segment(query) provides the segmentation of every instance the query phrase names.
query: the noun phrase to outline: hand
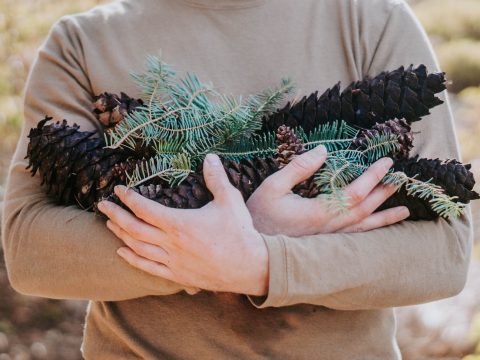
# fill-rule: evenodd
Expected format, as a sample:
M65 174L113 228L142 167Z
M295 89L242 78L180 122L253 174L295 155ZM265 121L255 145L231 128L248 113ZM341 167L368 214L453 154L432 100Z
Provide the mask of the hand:
M109 217L106 226L127 245L118 250L118 254L134 267L184 285L215 291L233 292L251 295L265 295L268 290L268 251L261 235L254 229L252 219L240 193L230 183L219 159L216 155L207 155L204 165L204 175L207 186L214 196L214 200L202 208L186 210L168 208L146 198L123 186L117 186L114 192L133 212L135 216L110 201L99 202L99 209Z
M345 192L349 200L348 212L341 214L329 211L327 201L321 196L310 199L300 197L290 191L294 186L312 176L323 164L327 155L324 147L320 146L312 150L296 157L284 168L270 176L263 182L247 201L247 206L252 216L255 228L262 233L269 234L283 234L291 236L303 236L323 233L346 232L362 232L389 225L403 220L409 216L408 208L401 206L373 213L383 202L395 192L397 188L392 185L379 184L394 162L389 158L383 158L371 165L368 170L345 188Z

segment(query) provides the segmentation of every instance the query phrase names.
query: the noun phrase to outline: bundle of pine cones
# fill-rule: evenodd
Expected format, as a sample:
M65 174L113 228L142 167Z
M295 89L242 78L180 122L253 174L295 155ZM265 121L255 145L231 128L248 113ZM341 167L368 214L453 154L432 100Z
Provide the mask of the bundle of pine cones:
M435 95L445 89L444 73L428 73L424 64L416 68L400 68L390 72L384 72L375 77L352 83L341 92L339 83L319 96L317 92L294 103L289 103L272 114L263 118L261 133L276 131L278 150L277 157L248 159L237 162L223 159L223 163L231 182L247 199L264 179L284 166L295 156L306 150L296 131L301 128L305 133L321 125L341 120L361 130L350 147L361 150L367 138L376 133L391 133L398 136L400 149L391 155L395 160L394 169L422 181L429 181L443 188L446 194L465 204L480 197L473 189L475 183L469 165L463 165L456 160L422 159L418 157L409 158L409 153L413 145L413 136L410 125L429 113L430 109L442 103ZM32 175L39 171L48 193L60 204L68 205L75 204L84 209L94 210L96 202L106 198L118 202L113 193L113 186L126 183L127 174L140 163L151 156L149 148L125 149L115 149L105 148L105 141L94 132L82 132L76 124L70 125L65 121L48 123L51 118L45 117L29 134L30 141L27 156ZM170 207L183 208L199 208L213 198L204 183L201 166L177 186L173 187L159 177L133 189L148 198ZM133 99L122 92L120 96L106 92L94 98L93 110L106 132L110 131L143 104L142 99ZM430 220L439 216L433 211L428 200L410 196L405 189L400 189L378 209L383 209L403 205L409 207L411 220ZM310 179L294 187L294 192L306 197L318 196L319 190Z

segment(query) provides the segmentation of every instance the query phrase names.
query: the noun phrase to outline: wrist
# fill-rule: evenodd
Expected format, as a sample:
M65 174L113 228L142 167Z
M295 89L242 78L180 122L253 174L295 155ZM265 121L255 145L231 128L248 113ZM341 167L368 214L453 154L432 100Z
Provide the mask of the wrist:
M266 295L268 293L269 275L269 259L268 250L261 234L257 232L251 235L254 240L250 242L251 245L248 253L247 268L249 274L245 294L249 295L260 296Z

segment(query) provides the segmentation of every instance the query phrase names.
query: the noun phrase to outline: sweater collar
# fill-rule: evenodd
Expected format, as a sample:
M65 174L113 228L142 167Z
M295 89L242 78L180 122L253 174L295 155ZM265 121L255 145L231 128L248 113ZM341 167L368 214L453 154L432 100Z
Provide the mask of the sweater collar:
M180 0L184 3L188 5L200 8L211 9L239 9L253 7L258 6L263 4L268 0Z

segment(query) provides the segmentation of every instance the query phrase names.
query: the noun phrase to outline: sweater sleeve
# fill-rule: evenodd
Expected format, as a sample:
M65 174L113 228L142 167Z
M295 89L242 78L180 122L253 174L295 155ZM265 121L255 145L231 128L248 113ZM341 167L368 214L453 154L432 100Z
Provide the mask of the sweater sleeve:
M130 266L115 253L121 245L121 241L106 228L105 221L91 213L80 210L73 206L66 207L53 204L46 196L40 184L40 176L31 177L25 159L29 129L33 127L47 114L57 120L65 118L71 123L76 122L84 130L93 130L99 126L91 111L92 94L88 77L85 69L81 43L75 33L74 24L66 16L54 25L46 41L39 50L25 87L24 120L20 138L9 171L6 188L2 222L2 237L7 268L11 285L18 291L25 294L53 298L73 298L109 301L122 300L146 296L171 294L184 290L193 293L196 289L185 289L176 283L145 273Z
M340 310L372 309L421 303L452 296L461 291L465 284L473 239L470 206L467 206L465 215L458 219L448 221L442 218L432 221L405 221L390 226L361 233L336 233L295 238L284 236L264 236L270 259L269 291L267 297L250 297L250 301L259 308L285 306L300 303L309 303ZM407 5L403 2L389 2L394 4L379 39L361 39L371 56L363 58L363 74L374 75L382 71L404 65L425 63L431 71L438 71L438 65L427 36ZM413 155L418 154L422 157L460 158L450 106L445 94L443 94L444 105L435 108L429 116L414 124L413 131L421 131L416 135ZM364 37L375 36L366 29L362 33Z

